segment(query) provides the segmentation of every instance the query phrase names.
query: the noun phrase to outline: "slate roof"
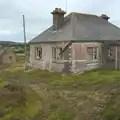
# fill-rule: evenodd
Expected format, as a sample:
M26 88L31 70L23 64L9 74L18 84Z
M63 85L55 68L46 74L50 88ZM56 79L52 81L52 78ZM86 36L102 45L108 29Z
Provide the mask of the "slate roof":
M53 30L53 26L52 26L36 37L31 40L30 43L48 42L66 41L101 41L116 40L120 40L120 28L119 28L106 20L103 19L98 16L94 15L86 14L76 13L72 12L67 16L65 18L63 26L58 30L56 31Z

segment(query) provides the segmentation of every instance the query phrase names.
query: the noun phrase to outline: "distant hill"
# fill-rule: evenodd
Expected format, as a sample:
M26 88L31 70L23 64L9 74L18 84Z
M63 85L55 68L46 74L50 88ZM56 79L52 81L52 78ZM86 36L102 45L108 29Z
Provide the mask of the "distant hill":
M15 45L22 44L24 43L10 41L0 41L0 45Z

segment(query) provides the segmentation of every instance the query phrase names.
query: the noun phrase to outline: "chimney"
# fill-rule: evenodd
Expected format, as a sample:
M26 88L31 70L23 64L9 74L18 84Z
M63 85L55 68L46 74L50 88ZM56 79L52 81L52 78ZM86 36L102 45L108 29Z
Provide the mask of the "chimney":
M108 21L108 20L111 18L106 15L107 14L102 14L100 17L103 19Z
M52 10L54 11L50 13L53 14L53 22L54 30L58 30L60 28L64 21L64 14L66 14L66 12L62 10L60 9L62 8L55 8L55 10Z

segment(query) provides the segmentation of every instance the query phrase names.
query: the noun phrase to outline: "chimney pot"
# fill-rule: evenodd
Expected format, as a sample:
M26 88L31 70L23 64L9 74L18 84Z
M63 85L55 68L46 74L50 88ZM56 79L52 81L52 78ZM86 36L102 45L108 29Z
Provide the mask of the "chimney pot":
M102 14L100 17L103 19L108 21L108 20L111 18L106 15L107 14Z
M59 8L59 11L61 11L61 8Z

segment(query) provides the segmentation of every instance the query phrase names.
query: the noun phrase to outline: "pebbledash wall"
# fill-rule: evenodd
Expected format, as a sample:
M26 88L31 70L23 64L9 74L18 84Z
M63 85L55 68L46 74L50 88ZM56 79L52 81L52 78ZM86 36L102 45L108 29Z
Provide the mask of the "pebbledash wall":
M39 68L45 70L54 71L61 72L64 67L64 62L63 60L57 61L58 62L52 60L52 47L60 47L64 48L67 44L67 42L65 43L66 42L61 42L59 43L47 43L35 44L31 44L30 47L30 58L31 64L33 68ZM39 60L35 59L35 48L37 47L42 47L42 59Z
M50 43L32 44L30 46L30 54L31 64L33 68L39 68L44 70L60 72L66 72L79 73L84 72L84 71L93 69L101 67L102 63L102 60L101 43L96 42L92 42L86 43L87 42L77 43L72 43L65 51L63 55L64 60L52 60L52 47L60 47L64 48L68 43L69 42L59 42L55 43ZM89 61L88 58L87 47L96 47L94 46L98 47L99 53L99 60L95 60ZM36 60L35 57L35 48L40 46L41 48L42 46L42 59L40 60Z

